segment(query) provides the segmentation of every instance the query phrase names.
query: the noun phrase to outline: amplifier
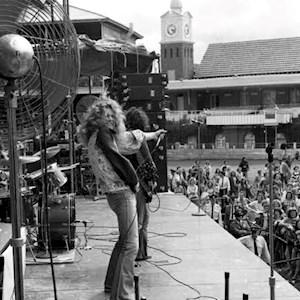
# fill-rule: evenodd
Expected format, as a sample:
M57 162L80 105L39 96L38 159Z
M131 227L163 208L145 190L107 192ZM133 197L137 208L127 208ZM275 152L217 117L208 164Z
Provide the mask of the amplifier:
M139 100L143 100L162 101L164 98L164 88L161 86L130 86L129 89L128 95L129 97L129 101Z
M166 86L168 83L168 78L166 73L149 73L145 74L137 73L132 73L128 74L123 73L122 75L121 73L121 78L122 82L126 82L128 87L135 86Z

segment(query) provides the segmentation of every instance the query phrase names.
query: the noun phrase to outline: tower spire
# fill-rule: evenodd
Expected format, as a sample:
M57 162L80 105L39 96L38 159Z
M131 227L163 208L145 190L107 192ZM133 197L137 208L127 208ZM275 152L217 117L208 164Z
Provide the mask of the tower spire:
M171 11L177 12L178 13L182 13L182 4L181 0L171 0L171 6L170 4Z

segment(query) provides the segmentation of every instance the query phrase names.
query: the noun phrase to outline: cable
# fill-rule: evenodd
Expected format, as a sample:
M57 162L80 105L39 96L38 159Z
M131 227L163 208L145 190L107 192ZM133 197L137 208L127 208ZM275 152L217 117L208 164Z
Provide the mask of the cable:
M149 210L151 213L155 213L160 209L161 201L159 196L156 192L154 195L153 193L153 197L155 195L158 200L158 202L157 209L156 207L153 211L151 208L151 207L150 203L147 203L147 206ZM152 199L151 204L153 200L154 199Z
M150 264L159 269L165 273L171 278L175 281L184 286L192 290L198 294L198 296L196 297L190 298L186 298L186 300L194 300L203 298L207 298L216 300L220 300L218 298L211 296L207 296L201 295L200 291L188 284L178 279L173 275L169 272L163 268L159 265L150 261L147 260L146 262Z
M188 298L185 300L194 300L203 298L207 298L211 299L218 300L218 298L211 296L207 296L201 295L200 291L190 285L183 282L183 281L179 280L173 275L162 267L163 266L174 265L178 264L182 262L182 259L176 256L172 255L161 249L153 247L148 245L149 248L153 249L162 253L169 257L173 258L177 260L176 262L168 263L163 263L147 260L146 262L154 266L164 272L170 277L177 282L189 288L194 291L198 294L198 296L193 298ZM188 234L179 232L163 233L164 234L153 232L148 232L158 236L169 237L169 238L178 237L184 237Z
M160 207L161 209L166 210L178 212L183 212L187 210L191 204L193 202L189 202L187 206L183 209L180 210L169 208Z
M38 67L40 84L41 101L42 113L42 120L43 142L43 160L42 158L43 163L42 170L44 175L43 178L43 184L45 205L46 209L45 210L46 234L48 237L48 246L49 250L50 260L52 279L53 285L54 299L57 300L57 293L55 276L53 260L51 240L50 235L49 220L48 203L47 170L47 155L46 132L46 125L44 100L43 81L41 69L41 66L36 56L34 56L34 60L36 61Z
M180 237L181 238L187 236L187 234L185 233L178 232L162 233L158 233L150 231L147 232L155 235L158 236L159 236L171 238L178 237L176 238Z

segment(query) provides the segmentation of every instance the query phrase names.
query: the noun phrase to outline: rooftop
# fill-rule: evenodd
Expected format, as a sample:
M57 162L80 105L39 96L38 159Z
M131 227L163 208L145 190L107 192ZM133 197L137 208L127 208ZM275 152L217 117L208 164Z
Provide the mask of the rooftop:
M98 21L104 23L109 23L123 29L124 30L129 32L131 30L129 26L125 26L122 24L103 15L98 13L92 12L88 10L71 5L70 4L69 9L70 19L74 22L85 22L90 21L88 22ZM134 31L133 33L136 38L138 39L142 39L144 37L138 33Z
M289 38L268 39L248 41L223 43L214 43L209 45L200 64L195 66L195 78L211 78L216 77L239 76L290 73L296 73L300 72L300 37L293 37Z

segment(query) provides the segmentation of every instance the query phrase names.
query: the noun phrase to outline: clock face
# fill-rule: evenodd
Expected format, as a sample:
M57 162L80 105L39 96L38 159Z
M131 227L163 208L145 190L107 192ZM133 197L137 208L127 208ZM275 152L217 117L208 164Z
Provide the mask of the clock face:
M171 24L167 26L167 34L170 36L172 36L176 34L177 30L176 25L172 24Z
M188 24L185 24L184 29L184 34L187 38L190 34L190 29Z

